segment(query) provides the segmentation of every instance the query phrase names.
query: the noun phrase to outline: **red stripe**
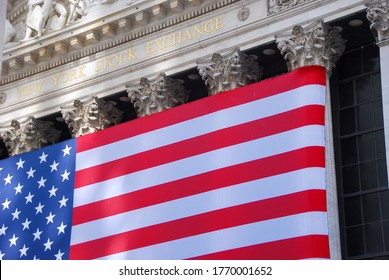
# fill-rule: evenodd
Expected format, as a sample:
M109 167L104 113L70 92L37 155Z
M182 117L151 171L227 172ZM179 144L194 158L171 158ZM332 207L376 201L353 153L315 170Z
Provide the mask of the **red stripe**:
M235 249L206 255L192 258L192 260L291 260L313 258L330 258L328 235L310 235L300 237L282 240Z
M311 190L287 195L217 210L206 213L159 224L115 235L76 245L70 247L70 259L92 259L156 244L227 228L290 215L314 211L326 211L326 194L324 190Z
M230 91L221 93L198 101L187 104L165 111L161 114L155 114L94 133L77 138L77 152L80 152L108 144L140 134L177 123L217 111L274 95L306 85L313 84L326 85L325 68L317 66L311 66L309 67L303 67L285 75L277 77ZM239 98L235 97L239 94Z
M158 148L150 150L100 165L77 171L75 178L75 188L81 187L110 179L177 160L229 146L260 138L308 125L324 125L324 106L317 105L303 107L273 116L254 121L224 129Z
M324 167L325 162L324 157L324 147L308 147L266 158L231 166L167 183L104 200L74 208L73 217L73 225L77 225L86 222L156 204L200 193L225 187L241 183L310 167ZM184 188L181 186L188 186Z

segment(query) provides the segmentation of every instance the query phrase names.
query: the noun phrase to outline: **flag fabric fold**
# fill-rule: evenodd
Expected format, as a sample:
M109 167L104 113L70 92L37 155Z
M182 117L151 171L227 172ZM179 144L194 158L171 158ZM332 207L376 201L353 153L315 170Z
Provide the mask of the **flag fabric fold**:
M33 152L0 161L0 255L2 259L30 259L34 258L75 259L286 259L329 258L325 185L324 130L325 70L319 66L301 68L288 74L206 98L95 133L67 141Z

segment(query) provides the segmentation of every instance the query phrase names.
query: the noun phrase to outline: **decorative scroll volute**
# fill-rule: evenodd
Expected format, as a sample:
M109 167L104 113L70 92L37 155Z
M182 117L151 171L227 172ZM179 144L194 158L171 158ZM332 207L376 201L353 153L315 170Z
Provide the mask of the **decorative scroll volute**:
M123 112L119 110L114 102L110 101L107 102L96 97L92 97L84 103L79 100L75 100L73 105L68 107L61 107L62 116L71 131L73 137L77 137L98 131L120 123L122 118Z
M259 80L262 74L262 68L257 64L255 56L245 54L238 49L236 49L231 52L223 56L218 53L214 53L211 59L200 60L197 62L199 73L204 81L208 88L209 95L213 95L221 92L230 90L244 86Z
M47 145L58 142L61 132L62 131L56 130L51 122L46 122L39 120L35 119L34 117L30 116L26 121L22 122L16 121L18 120L13 120L10 127L2 128L0 130L0 135L7 149L10 156L12 156L39 149Z
M141 78L139 86L135 86L127 85L128 96L136 109L138 118L166 110L185 103L188 99L189 95L189 91L184 88L183 81L170 78L165 75L165 73L160 73L153 81L146 78Z

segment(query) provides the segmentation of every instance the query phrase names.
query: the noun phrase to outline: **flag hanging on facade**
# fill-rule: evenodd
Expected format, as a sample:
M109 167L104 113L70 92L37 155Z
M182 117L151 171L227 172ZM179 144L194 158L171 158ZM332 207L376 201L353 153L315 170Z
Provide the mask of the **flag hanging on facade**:
M270 259L329 258L325 186L324 131L325 69L315 66L302 68L288 74L210 97L143 118L128 122L105 130L0 161L0 255L2 259Z

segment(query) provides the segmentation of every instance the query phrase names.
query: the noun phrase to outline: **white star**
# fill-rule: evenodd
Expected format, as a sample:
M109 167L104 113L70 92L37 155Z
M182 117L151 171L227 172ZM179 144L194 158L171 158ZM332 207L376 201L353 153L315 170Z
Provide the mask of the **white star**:
M2 228L0 228L0 235L6 235L6 231L8 228L9 227L5 227L4 223L2 226Z
M32 168L32 166L28 172L25 172L28 174L28 178L27 178L28 180L31 176L33 179L34 175L34 172L37 171L32 169Z
M66 204L68 200L68 198L65 199L64 195L63 198L59 201L60 205L60 208L62 208L62 206L66 207L67 205Z
M49 250L51 250L51 246L53 242L54 241L50 241L49 237L46 243L44 243L45 249L44 251Z
M17 170L21 168L23 169L24 168L23 165L25 162L26 161L22 161L21 157L17 163L16 162L17 166Z
M5 179L4 177L5 183L5 187L7 184L11 184L11 180L13 177L12 175L11 177L9 173Z
M27 253L26 253L29 248L24 245L26 244L24 244L22 249L18 250L21 252L20 257L24 256L22 255L27 256Z
M32 198L35 196L33 195L29 192L28 196L25 197L26 201L26 205L28 202L32 203Z
M58 171L57 166L58 168L59 163L56 163L55 159L52 165L50 165L51 169L51 172L55 171L53 170Z
M40 239L40 235L41 235L43 231L39 231L39 229L38 227L35 233L33 233L34 237L34 238L33 242L34 241L37 239L41 240Z
M53 255L56 257L56 260L62 260L62 255L63 257L64 253L61 253L60 249L57 254Z
M57 215L54 215L50 212L49 216L46 217L47 221L47 224L52 223L53 223L53 218Z
M45 162L46 162L46 159L48 155L49 154L45 154L43 151L42 154L39 158L40 159L40 163Z
M57 226L58 231L58 235L61 233L65 233L65 229L67 226L68 225L64 225L62 221L61 224L58 228Z
M25 229L29 229L29 224L30 226L31 221L30 221L26 218L25 222L21 224L23 225L23 232Z
M67 172L66 168L64 172L61 176L62 176L62 182L66 181L64 180L69 180L69 178L70 172Z
M24 186L22 184L21 186L19 182L17 186L17 187L14 188L16 192L15 191L15 195L19 193L23 193L21 191Z
M3 258L5 254L6 253L2 253L1 249L0 251L0 260L3 260Z
M36 211L36 215L39 213L43 213L42 210L44 206L45 205L40 204L42 203L40 201L39 204L36 208L35 206Z
M66 147L66 148L62 150L64 154L63 153L64 158L66 155L70 155L70 151L72 148L73 147L69 147L67 144Z
M38 189L42 188L40 187L45 187L45 183L47 180L48 179L44 179L41 175L41 179L37 182L39 184Z
M13 217L12 221L16 219L19 219L19 215L21 212L22 211L18 211L17 207L15 210L15 212L11 213Z
M9 248L10 247L13 245L17 246L16 245L16 241L17 241L19 237L16 237L14 233L13 236L10 240L9 238L10 244Z
M8 201L7 197L4 203L2 203L3 207L3 210L5 210L5 208L9 209L9 205L11 202L12 201Z
M55 188L53 185L51 190L49 190L50 195L49 198L53 196L56 196L56 192L58 189L59 188Z
M40 260L40 259L36 257L36 256L35 254L33 260Z

